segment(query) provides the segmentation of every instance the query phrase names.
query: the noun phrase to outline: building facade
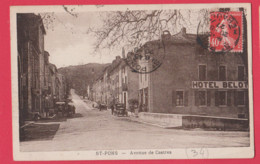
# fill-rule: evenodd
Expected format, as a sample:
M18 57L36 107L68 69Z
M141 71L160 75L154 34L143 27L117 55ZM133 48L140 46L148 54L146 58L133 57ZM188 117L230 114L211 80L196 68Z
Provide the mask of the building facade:
M127 110L128 108L129 110L129 100L137 100L138 102L138 78L139 76L137 72L133 71L133 69L126 64L125 60L120 64L121 76L121 84L118 86L122 86L120 88L120 97L119 101L124 104L125 104Z
M58 93L59 89L59 85L58 85L59 83L57 77L58 71L55 65L50 63L49 64L49 79L48 77L49 81L48 83L49 93L49 102L50 108L54 108L55 107L55 103L57 100L58 95L59 95Z
M111 103L111 102L115 100L116 102L124 104L128 110L129 106L128 100L133 99L137 99L138 93L138 74L131 69L126 63L124 59L119 56L117 56L115 60L112 63L112 64L105 68L105 69L102 75L97 79L93 85L93 100L96 102L102 103L107 105L108 107Z
M27 13L25 14L17 14L17 41L18 63L19 105L19 118L21 125L25 120L29 120L34 119L36 115L42 117L46 117L49 109L54 107L54 99L62 97L65 97L66 83L65 79L62 75L58 75L57 69L55 65L49 63L49 58L50 54L44 50L44 37L46 33L42 19L40 15Z
M146 74L139 74L139 103L144 105L143 111L155 113L171 113L176 114L199 115L226 117L238 118L239 117L247 118L249 109L248 102L248 82L247 65L245 59L247 59L247 51L239 52L229 52L216 54L208 51L198 44L196 39L196 35L186 33L186 29L184 27L180 33L172 36L169 33L162 37L167 39L160 41L154 41L153 43L161 44L161 42L164 42L164 46L160 46L158 53L165 53L164 59L162 64L156 71ZM147 66L148 70L151 69L151 65L144 60L140 60L140 64L144 67Z
M58 85L57 87L58 91L57 93L57 97L56 101L65 101L67 95L66 91L67 92L66 80L65 76L59 73L58 72L56 76L57 76Z
M41 78L42 72L42 66L41 64L43 60L44 56L44 36L46 33L42 21L41 17L34 14L17 14L17 32L18 54L18 72L19 84L19 109L20 119L28 119L32 117L34 113L43 113L44 111L43 107L42 86Z

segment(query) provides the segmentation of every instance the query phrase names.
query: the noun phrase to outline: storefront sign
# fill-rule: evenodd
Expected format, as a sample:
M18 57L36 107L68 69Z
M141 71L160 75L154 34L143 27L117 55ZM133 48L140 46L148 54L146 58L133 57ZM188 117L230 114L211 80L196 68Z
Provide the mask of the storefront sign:
M248 87L248 86L247 82L243 81L192 81L192 88L195 89L247 89Z

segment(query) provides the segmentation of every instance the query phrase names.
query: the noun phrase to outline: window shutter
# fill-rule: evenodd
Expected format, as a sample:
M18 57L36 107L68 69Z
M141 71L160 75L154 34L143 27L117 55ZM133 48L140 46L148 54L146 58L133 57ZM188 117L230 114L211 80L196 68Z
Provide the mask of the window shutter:
M174 89L172 92L172 104L174 108L176 105L176 93Z
M195 95L195 106L199 106L199 94L197 90L194 91Z
M237 95L237 91L235 89L234 94L234 105L237 106L238 104L238 99L237 101L238 96Z
M219 92L217 91L215 91L215 106L219 106Z
M184 96L184 106L188 106L188 101L189 95L189 91L185 91Z
M211 91L209 90L207 90L207 106L210 106L211 104Z
M227 106L231 106L233 104L231 102L232 92L233 91L229 90L227 92Z
M245 97L245 104L248 108L249 102L249 97L248 90L246 90L244 94L246 95L244 95Z

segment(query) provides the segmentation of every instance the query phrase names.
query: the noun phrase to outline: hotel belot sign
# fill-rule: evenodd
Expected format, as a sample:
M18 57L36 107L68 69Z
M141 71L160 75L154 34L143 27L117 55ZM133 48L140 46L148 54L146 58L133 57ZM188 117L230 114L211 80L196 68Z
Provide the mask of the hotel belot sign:
M245 81L192 81L192 88L195 89L247 89L248 87L248 83Z

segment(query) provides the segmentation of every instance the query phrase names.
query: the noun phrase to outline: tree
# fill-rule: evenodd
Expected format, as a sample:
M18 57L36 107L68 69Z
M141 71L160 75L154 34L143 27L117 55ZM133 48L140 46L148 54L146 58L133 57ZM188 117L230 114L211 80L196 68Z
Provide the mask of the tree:
M54 27L54 23L55 21L59 21L61 23L65 26L67 26L62 22L60 21L62 20L57 19L57 18L54 12L50 12L52 13L39 13L39 14L41 17L45 28L48 29L52 29L53 31ZM76 18L78 17L78 13L75 12L75 7L70 7L63 5L62 6L66 13L67 13L72 16Z
M118 45L122 45L127 46L132 48L141 45L146 42L159 38L164 30L168 30L172 33L176 33L177 27L181 27L190 25L191 11L189 10L179 10L176 9L172 10L137 10L115 11L105 12L101 13L101 16L103 24L97 29L90 28L89 32L94 34L97 39L95 46L96 51L103 48L113 48ZM201 10L202 14L204 14L206 10Z

